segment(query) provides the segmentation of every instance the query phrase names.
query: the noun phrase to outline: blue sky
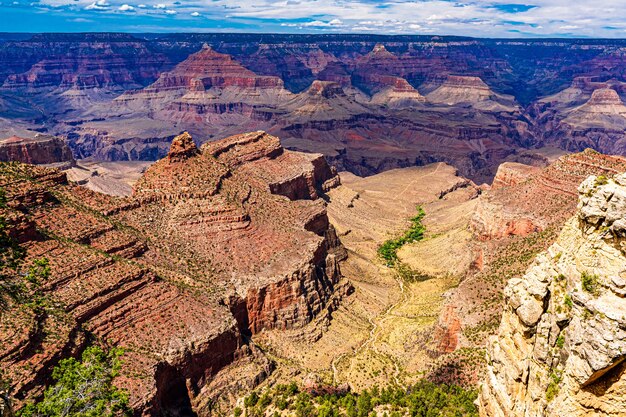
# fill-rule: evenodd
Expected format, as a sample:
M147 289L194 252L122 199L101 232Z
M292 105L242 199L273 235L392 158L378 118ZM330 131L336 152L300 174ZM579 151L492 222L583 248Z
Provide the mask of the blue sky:
M626 0L530 0L523 2L476 0L461 1L443 0L393 0L389 1L367 0L165 0L0 0L0 32L64 32L97 31L154 32L244 32L422 34L458 35L488 37L603 37L626 38Z

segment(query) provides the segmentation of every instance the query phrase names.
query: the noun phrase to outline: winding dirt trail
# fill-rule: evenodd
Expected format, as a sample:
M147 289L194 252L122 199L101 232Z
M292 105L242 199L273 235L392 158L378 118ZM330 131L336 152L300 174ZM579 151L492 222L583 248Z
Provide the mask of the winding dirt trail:
M404 283L400 277L396 276L395 279L399 286L401 294L398 300L394 303L388 306L384 311L374 318L368 318L371 327L369 333L368 338L359 344L356 349L349 353L344 353L335 357L331 363L333 374L333 383L339 384L339 372L336 365L343 360L349 358L355 358L363 351L369 347L376 355L385 357L394 365L394 372L393 379L395 384L404 388L404 384L400 381L399 376L401 372L400 368L396 360L389 355L380 351L376 345L378 335L384 321L390 317L392 311L402 304L406 302L408 298L406 294Z

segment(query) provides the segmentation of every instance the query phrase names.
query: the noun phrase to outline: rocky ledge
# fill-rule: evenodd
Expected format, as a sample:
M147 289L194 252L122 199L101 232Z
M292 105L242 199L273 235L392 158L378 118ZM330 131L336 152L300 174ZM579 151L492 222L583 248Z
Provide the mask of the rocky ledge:
M135 415L149 416L174 415L189 407L198 416L209 415L214 401L225 401L262 380L272 369L271 361L248 341L248 337L264 330L301 327L328 310L347 285L339 282L341 276L338 262L345 254L328 220L324 201L319 197L339 179L320 156L285 151L277 138L258 131L211 143L198 150L188 133L175 138L169 155L151 166L137 183L132 197L118 198L96 193L68 182L63 172L28 165L0 164L0 184L10 202L0 212L7 221L9 234L26 249L25 267L44 256L50 263L50 275L41 286L50 307L45 314L34 314L27 305L11 302L0 317L0 368L11 383L14 406L18 409L24 400L39 397L54 365L63 357L80 354L91 339L126 349L122 372L115 383L129 390Z
M626 173L609 178L605 176L591 176L578 188L579 198L577 214L566 223L557 241L545 252L539 255L523 277L510 280L505 291L506 305L497 337L492 337L488 345L488 368L479 399L482 416L581 416L585 415L604 416L624 415L626 382L624 371L626 367L626 228Z

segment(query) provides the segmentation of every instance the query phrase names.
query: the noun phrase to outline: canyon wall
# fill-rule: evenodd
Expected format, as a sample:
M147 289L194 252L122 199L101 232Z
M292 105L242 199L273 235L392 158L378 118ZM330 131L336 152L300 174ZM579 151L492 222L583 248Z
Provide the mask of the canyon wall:
M60 171L20 164L0 164L0 183L8 202L0 211L8 225L8 233L25 250L24 269L43 257L49 261L50 274L36 291L46 304L42 311L12 299L0 318L0 362L4 377L10 380L14 407L40 396L53 368L63 357L79 355L85 346L96 341L125 349L122 371L114 383L129 390L132 407L137 415L162 416L188 409L200 416L210 415L214 401L226 401L259 383L273 370L273 363L258 348L248 342L248 336L265 330L299 328L332 307L328 300L349 292L349 285L342 281L338 261L346 255L327 219L323 193L338 183L338 177L320 155L307 155L284 150L277 138L260 131L231 137L198 149L188 133L175 137L167 157L153 164L136 184L132 197L118 198L96 193L72 183Z
M623 97L624 42L620 40L500 40L431 36L208 34L135 35L111 34L39 34L6 39L0 46L0 137L30 137L38 132L64 137L77 158L91 157L104 161L155 160L165 156L172 138L186 129L205 142L246 131L264 130L281 137L289 149L322 153L337 167L363 176L390 169L439 162L451 163L474 182L491 182L500 163L521 156L539 162L542 153L536 148L556 146L569 151L581 151L588 147L612 154L625 154Z
M622 415L626 406L624 402L624 331L626 260L626 175L621 174L613 177L591 176L578 188L579 201L576 215L565 224L556 242L536 258L523 277L510 279L504 293L506 304L498 332L488 343L488 366L480 397L481 414L487 416L518 416L522 415L545 416L580 416L584 415L611 416Z

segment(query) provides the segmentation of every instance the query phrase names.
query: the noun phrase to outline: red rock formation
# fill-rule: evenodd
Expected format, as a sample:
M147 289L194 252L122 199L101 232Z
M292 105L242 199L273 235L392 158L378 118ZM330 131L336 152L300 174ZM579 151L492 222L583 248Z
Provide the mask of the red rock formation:
M450 305L448 305L441 314L440 320L435 328L433 339L436 341L436 346L437 352L444 353L449 353L454 351L457 347L459 343L459 333L461 329L461 323L459 319L456 315L454 307Z
M540 171L540 168L534 166L513 162L505 162L499 166L490 189L498 189L498 188L514 186L520 184Z
M67 144L61 139L56 137L41 135L37 135L33 138L23 138L15 136L6 139L0 140L0 162L7 162L14 161L29 164L60 164L68 167L74 165L75 161L71 151Z
M123 371L115 383L129 390L135 414L148 416L175 413L187 404L200 416L209 415L211 400L218 400L224 391L235 384L253 384L270 371L267 358L243 342L241 333L303 326L325 307L341 275L337 262L341 252L318 194L337 178L321 158L283 150L278 139L260 131L215 142L198 150L187 133L174 139L169 156L155 163L136 185L133 198L112 198L68 183L63 173L23 165L11 166L0 165L0 182L9 200L9 208L0 210L12 222L11 231L27 251L26 265L42 256L50 260L51 276L44 284L45 293L55 307L56 314L37 318L27 308L13 304L0 318L0 364L12 381L17 402L39 394L57 360L85 348L85 330L107 344L125 347ZM245 364L248 373L226 382L238 363ZM297 189L305 184L292 180L300 175L311 188ZM27 210L31 224L19 215Z
M38 35L27 41L17 42L11 46L22 53L17 62L13 62L10 67L16 66L17 73L9 73L4 81L4 86L10 88L29 88L62 87L92 88L96 87L116 89L125 88L136 88L148 84L157 78L160 70L169 64L168 59L163 55L150 50L146 41L124 34L84 34L82 35Z
M185 88L194 91L203 91L214 87L219 88L233 87L250 88L282 88L283 84L280 78L273 76L259 76L232 59L229 55L216 52L209 46L205 44L199 52L191 55L177 66L170 72L162 74L152 87L156 89Z
M548 226L565 219L572 213L576 202L576 188L589 174L608 175L616 173L621 169L626 170L626 162L623 158L606 156L590 151L582 153L564 156L546 168L522 167L517 164L503 164L503 169L499 171L500 179L494 182L494 187L482 196L470 226L478 238L482 240L498 239L506 236L515 235L525 236L536 231L544 230ZM518 178L510 180L511 175ZM506 187L501 183L510 183ZM510 174L513 167L515 174Z

